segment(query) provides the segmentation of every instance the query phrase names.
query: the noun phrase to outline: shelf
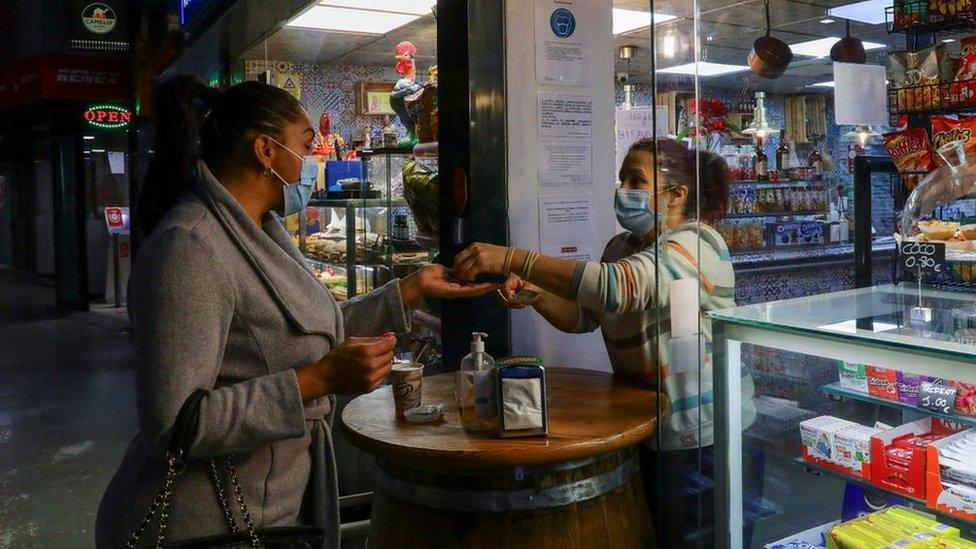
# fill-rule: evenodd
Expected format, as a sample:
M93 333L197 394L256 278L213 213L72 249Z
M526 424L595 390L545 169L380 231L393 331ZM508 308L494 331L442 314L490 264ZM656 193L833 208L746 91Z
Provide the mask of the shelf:
M797 457L793 460L798 464L818 474L825 474L832 477L880 491L919 505L924 507L931 512L938 512L934 510L929 510L924 500L914 498L885 488L874 484L865 479L842 473L808 462L801 457Z
M736 180L734 181L730 181L730 185L743 185L756 186L762 188L775 188L799 186L822 185L826 183L825 181L809 180L792 180L770 181L742 180Z
M406 147L385 147L366 149L360 149L357 151L360 156L365 157L381 155L406 155L408 156L413 154L413 147L408 146Z
M796 216L825 215L829 213L829 210L811 210L807 211L789 211L775 212L753 213L740 213L728 214L722 219L738 219L747 218L770 217Z
M932 35L933 43L938 43L937 38L960 33L970 33L976 31L976 15L966 9L952 16L945 16L944 20L931 22L929 13L929 0L917 0L909 2L902 2L898 4L899 13L909 21L904 21L896 26L895 7L891 6L885 8L886 29L889 34L897 33L912 35L925 34ZM926 13L926 21L911 21L912 14Z
M316 207L329 207L344 208L349 206L365 208L400 207L406 207L408 203L403 199L387 199L383 198L375 199L316 199L314 198L309 201L309 206Z
M976 112L976 98L965 98L965 93L976 87L976 79L971 80L933 83L907 87L891 88L887 91L888 110L891 115L910 114L931 114L950 113L954 114L972 112Z
M976 417L970 417L953 414L944 414L920 408L907 404L877 397L866 393L851 391L840 386L837 382L821 386L821 391L828 395L844 398L848 398L860 401L899 409L903 410L916 412L965 425L969 427L976 427Z

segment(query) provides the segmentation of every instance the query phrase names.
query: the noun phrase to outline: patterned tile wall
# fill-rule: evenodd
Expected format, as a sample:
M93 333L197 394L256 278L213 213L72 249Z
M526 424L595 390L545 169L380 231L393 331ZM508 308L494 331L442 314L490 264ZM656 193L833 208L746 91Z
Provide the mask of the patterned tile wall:
M399 78L393 67L339 66L301 61L278 61L268 60L268 67L273 78L279 73L297 73L301 80L301 101L315 122L323 112L328 112L332 119L333 130L348 140L354 135L358 135L362 127L369 127L379 131L383 126L383 116L359 116L355 114L355 103L353 91L354 84L358 82L394 82ZM263 72L265 64L264 60L245 60L245 74L249 75ZM405 135L405 130L395 115L394 122L400 135Z

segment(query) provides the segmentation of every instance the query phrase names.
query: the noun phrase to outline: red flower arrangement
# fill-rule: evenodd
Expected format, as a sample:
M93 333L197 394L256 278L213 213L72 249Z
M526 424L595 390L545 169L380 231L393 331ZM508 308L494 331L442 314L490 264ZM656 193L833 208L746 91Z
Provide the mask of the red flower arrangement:
M698 119L700 123L699 127L692 126L688 129L688 133L691 137L704 136L713 133L727 133L730 129L725 118L729 113L729 109L724 102L716 98L702 98L698 100L690 100L688 103L688 110L691 115L698 115Z

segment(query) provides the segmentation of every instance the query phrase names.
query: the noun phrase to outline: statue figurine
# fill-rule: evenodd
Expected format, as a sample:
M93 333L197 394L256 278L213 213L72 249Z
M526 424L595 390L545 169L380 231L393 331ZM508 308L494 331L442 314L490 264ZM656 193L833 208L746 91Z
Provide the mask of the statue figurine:
M415 82L416 74L415 56L417 52L416 46L408 41L402 41L395 47L396 72L403 77L397 81L393 90L390 95L390 104L407 130L407 136L397 144L401 147L413 146L419 142L416 133L415 122L408 111L406 103L406 97L412 95L421 89L420 85Z

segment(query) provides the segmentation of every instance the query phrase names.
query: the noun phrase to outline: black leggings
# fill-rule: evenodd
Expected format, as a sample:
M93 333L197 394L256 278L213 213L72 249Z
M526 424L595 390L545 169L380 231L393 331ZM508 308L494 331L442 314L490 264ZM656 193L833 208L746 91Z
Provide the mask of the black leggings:
M645 493L657 534L659 547L706 548L715 546L714 455L713 446L696 449L669 451L654 451L641 446L641 464ZM761 495L764 473L764 460L761 453L743 452L743 489ZM743 547L749 548L752 540L755 523L754 515L748 515L744 517L743 532Z

